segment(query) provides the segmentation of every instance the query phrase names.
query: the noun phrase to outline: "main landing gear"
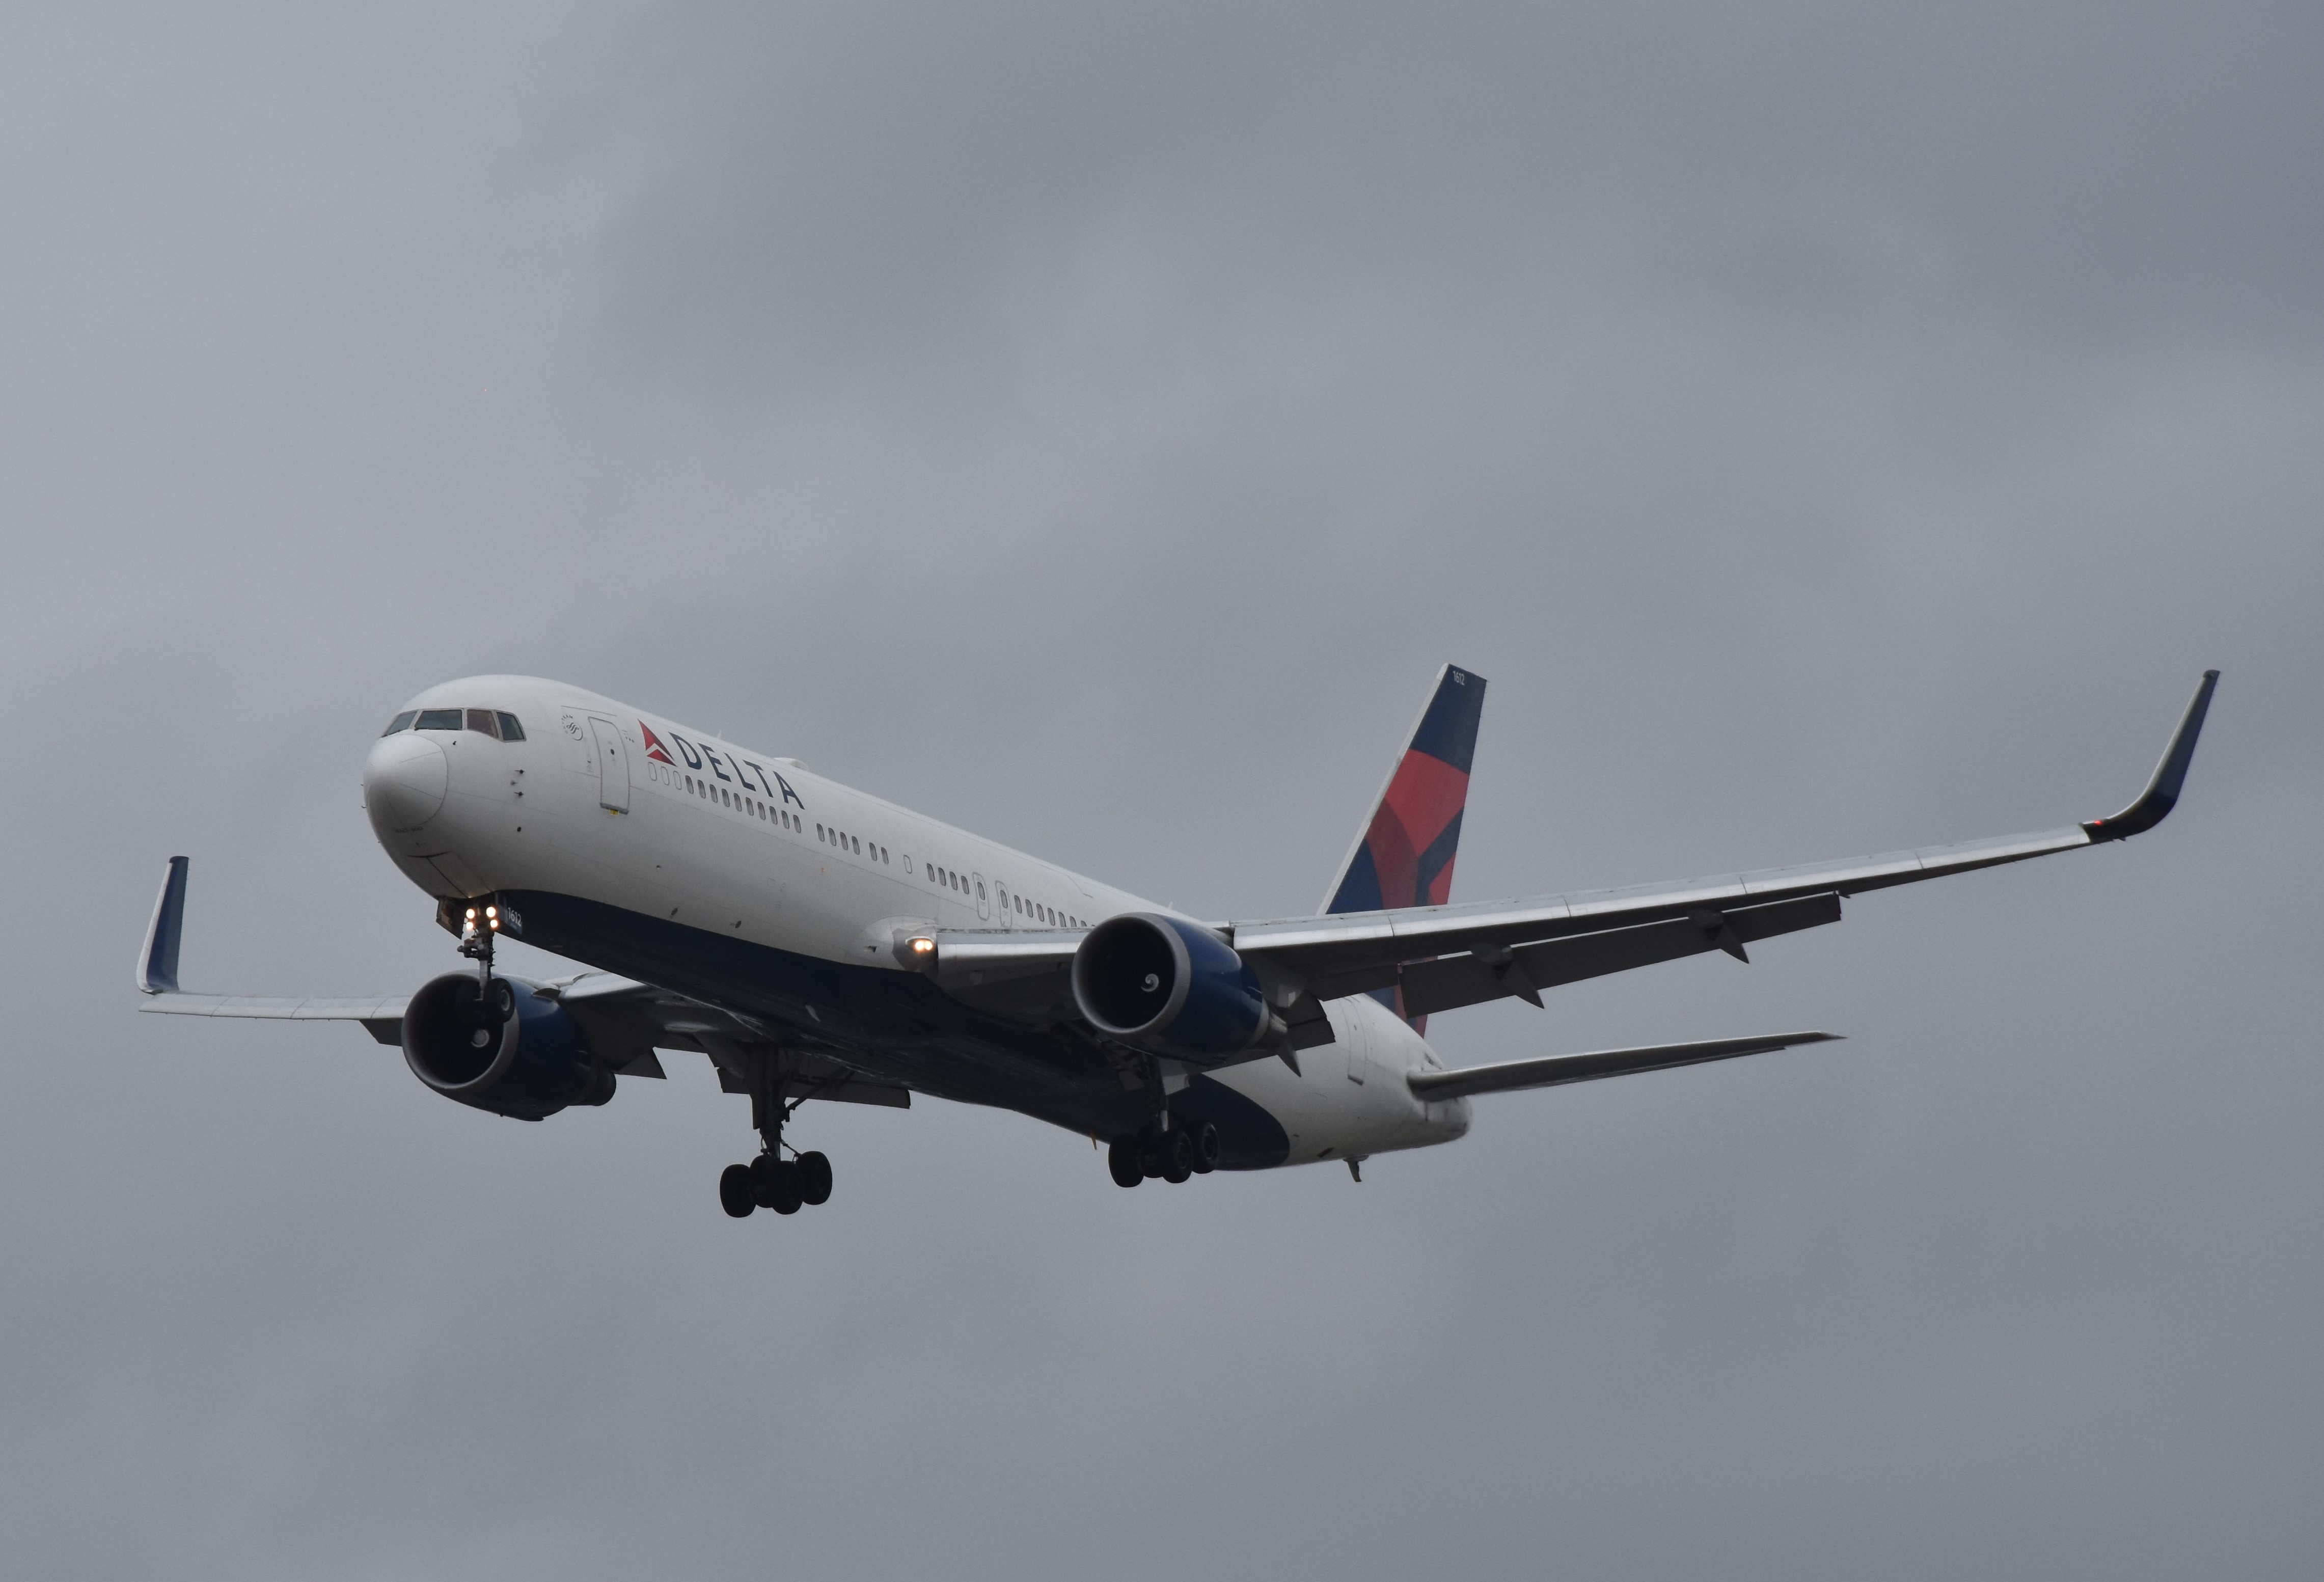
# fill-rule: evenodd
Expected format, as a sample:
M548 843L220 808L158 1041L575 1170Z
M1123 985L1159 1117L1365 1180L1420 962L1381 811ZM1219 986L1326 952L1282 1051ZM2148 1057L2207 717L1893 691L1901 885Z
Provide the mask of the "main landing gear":
M726 1214L734 1218L748 1217L757 1207L767 1207L780 1215L795 1214L802 1206L818 1206L828 1200L833 1188L833 1170L827 1157L819 1152L796 1152L785 1159L782 1128L797 1104L785 1102L779 1092L779 1076L773 1061L762 1062L752 1090L754 1115L764 1149L756 1160L726 1167L718 1184L720 1201Z
M1203 1122L1191 1126L1163 1128L1152 1124L1138 1133L1116 1136L1108 1151L1109 1172L1117 1186L1134 1188L1147 1179L1160 1179L1176 1185L1194 1175L1210 1173L1219 1164L1222 1143L1214 1124Z
M746 1217L759 1207L767 1207L782 1216L796 1213L803 1206L816 1206L827 1201L832 1192L833 1176L829 1160L820 1152L808 1152L786 1161L770 1151L749 1162L729 1165L722 1174L718 1189L722 1206L731 1217Z

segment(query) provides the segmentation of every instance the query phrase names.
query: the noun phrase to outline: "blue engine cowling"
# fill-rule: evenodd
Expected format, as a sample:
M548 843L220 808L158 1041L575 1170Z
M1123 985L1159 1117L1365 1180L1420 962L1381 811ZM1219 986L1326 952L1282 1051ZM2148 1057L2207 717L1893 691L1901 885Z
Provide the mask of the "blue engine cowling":
M1071 968L1072 991L1081 1013L1099 1031L1194 1064L1216 1064L1247 1052L1264 1037L1273 1021L1259 977L1233 949L1213 933L1188 921L1151 913L1130 913L1111 918L1091 930L1075 953Z
M580 1027L558 1004L535 995L535 985L520 978L494 977L488 999L473 975L451 974L432 980L410 999L404 1014L401 1039L409 1067L422 1082L447 1097L505 1116L536 1121L571 1105L602 1105L611 1100L616 1086L613 1073L589 1052Z

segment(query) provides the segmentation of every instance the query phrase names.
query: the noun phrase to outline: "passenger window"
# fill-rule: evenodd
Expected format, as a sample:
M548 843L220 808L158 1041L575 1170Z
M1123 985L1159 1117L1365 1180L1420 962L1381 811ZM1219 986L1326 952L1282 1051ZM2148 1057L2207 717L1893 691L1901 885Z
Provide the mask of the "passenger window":
M514 742L527 739L519 719L513 714L503 711L496 716L500 728L500 736L504 741Z
M496 717L491 709L471 708L466 711L466 729L496 737L499 734Z
M383 735L397 734L410 728L417 716L417 711L407 710L395 716L389 726L382 734Z
M852 841L852 848L855 855L862 855L862 845L859 837Z
M419 712L416 726L418 730L442 730L456 731L462 728L463 717L462 710L456 708L424 709Z

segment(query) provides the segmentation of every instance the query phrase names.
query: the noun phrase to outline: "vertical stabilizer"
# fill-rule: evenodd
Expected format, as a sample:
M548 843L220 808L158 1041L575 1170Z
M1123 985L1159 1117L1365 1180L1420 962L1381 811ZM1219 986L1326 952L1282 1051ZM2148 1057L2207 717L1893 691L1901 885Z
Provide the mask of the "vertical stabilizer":
M1448 901L1486 686L1485 679L1449 664L1440 671L1434 690L1321 910L1327 914L1439 905ZM1397 991L1386 990L1378 996L1402 1013Z

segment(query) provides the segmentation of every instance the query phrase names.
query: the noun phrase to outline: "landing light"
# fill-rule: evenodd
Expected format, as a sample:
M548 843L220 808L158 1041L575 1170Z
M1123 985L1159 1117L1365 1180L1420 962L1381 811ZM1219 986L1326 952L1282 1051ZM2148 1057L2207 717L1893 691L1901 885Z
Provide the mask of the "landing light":
M909 940L909 949L917 956L927 956L936 950L936 941L927 937L916 937Z

